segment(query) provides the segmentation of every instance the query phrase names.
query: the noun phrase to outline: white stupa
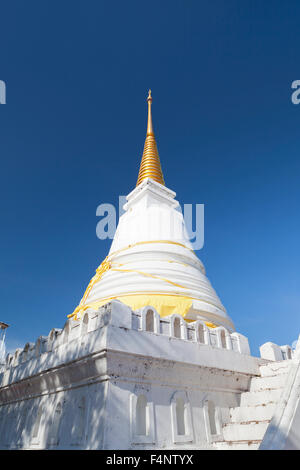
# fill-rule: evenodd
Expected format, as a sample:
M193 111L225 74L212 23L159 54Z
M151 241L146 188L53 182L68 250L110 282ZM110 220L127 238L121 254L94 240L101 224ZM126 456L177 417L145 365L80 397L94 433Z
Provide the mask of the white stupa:
M150 90L148 100L148 120L146 140L136 188L127 197L127 203L124 208L125 212L121 217L109 254L99 267L96 274L91 281L79 305L73 315L90 308L96 308L113 299L117 299L128 305L134 310L149 305L154 306L162 318L176 312L189 321L200 319L205 321L210 326L223 326L233 332L234 326L219 298L207 278L203 264L193 251L178 202L174 199L176 194L165 186L153 130L151 109L152 99Z
M163 450L171 450L174 457L180 449L191 455L194 449L248 449L300 449L300 339L294 351L289 345L280 346L269 342L260 347L260 357L252 356L247 337L236 331L219 298L206 277L204 266L193 251L174 192L165 187L152 126L151 111L152 97L148 95L148 125L145 146L137 186L129 195L109 253L92 279L79 305L69 317L62 329L52 328L47 336L39 336L34 343L28 342L0 362L0 449L106 449L112 464L118 454L114 450L130 450L129 462L134 467L135 450L150 449L153 455L163 455Z

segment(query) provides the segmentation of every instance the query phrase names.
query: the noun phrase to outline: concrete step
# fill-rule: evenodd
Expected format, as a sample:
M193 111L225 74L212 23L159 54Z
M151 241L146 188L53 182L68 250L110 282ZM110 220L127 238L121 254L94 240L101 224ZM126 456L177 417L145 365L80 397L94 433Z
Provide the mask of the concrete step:
M260 368L261 375L262 377L266 377L275 376L279 374L285 374L287 373L292 361L290 360L286 360L284 361L278 361L270 363L266 365L261 365Z
M270 404L265 406L260 405L256 406L248 406L232 408L230 410L230 423L237 423L254 422L271 420L273 416L276 406L276 404Z
M261 441L264 435L268 425L269 421L253 423L247 423L243 424L239 423L232 423L226 424L223 428L223 437L225 441Z
M218 450L257 450L259 447L261 441L257 441L223 441L214 443L214 447Z
M288 374L286 373L282 373L280 374L271 376L263 377L254 377L251 379L250 386L250 392L254 391L258 391L272 389L276 389L283 388L286 382L286 381Z
M247 392L242 392L241 397L240 406L243 407L251 406L264 405L270 404L278 402L281 395L282 391L281 389L275 389L271 390L267 390Z

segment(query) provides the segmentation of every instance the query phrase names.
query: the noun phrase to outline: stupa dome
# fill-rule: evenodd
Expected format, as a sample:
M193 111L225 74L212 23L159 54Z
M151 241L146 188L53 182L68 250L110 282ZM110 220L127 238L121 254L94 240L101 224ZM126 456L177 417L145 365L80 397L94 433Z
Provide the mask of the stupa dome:
M179 204L175 199L176 194L165 186L153 130L151 111L152 98L149 92L148 101L148 119L147 134L137 186L127 197L127 202L124 207L125 211L121 217L108 255L98 268L87 289L79 305L74 312L74 316L90 307L95 308L104 304L113 299L117 299L128 305L134 310L150 305L156 309L162 317L176 313L191 321L199 319L203 320L211 326L223 326L233 331L234 325L207 277L202 263L193 251Z

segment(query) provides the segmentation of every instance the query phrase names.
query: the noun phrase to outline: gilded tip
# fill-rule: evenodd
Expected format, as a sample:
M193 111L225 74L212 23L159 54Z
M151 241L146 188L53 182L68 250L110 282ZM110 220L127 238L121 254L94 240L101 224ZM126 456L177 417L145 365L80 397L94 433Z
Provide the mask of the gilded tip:
M148 104L148 115L147 130L144 148L143 154L138 177L137 186L143 182L146 178L150 178L159 183L163 185L165 184L164 181L158 152L152 124L152 112L151 108L152 102L151 89L149 89L147 100Z

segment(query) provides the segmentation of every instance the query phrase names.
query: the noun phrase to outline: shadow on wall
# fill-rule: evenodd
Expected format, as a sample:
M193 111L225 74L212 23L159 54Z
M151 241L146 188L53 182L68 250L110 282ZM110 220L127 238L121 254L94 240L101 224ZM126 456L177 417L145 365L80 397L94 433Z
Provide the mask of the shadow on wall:
M13 383L14 396L8 399L12 403L0 406L0 448L82 448L101 449L103 446L104 422L108 433L112 426L109 421L113 418L114 433L120 432L120 443L124 441L124 434L132 433L132 416L129 411L129 398L132 393L137 397L143 395L146 399L137 400L136 417L139 423L134 440L140 435L140 443L154 444L157 425L161 429L166 425L155 416L156 407L161 406L168 410L164 417L169 416L169 429L173 421L173 434L179 442L192 442L194 438L193 421L189 410L190 402L188 394L179 397L174 406L175 416L172 422L171 408L171 395L175 390L170 387L170 396L166 397L155 396L155 407L150 387L146 387L139 384L146 378L152 361L145 363L144 358L129 367L140 368L139 373L133 370L128 372L137 383L132 390L127 384L123 394L109 401L110 410L106 406L106 392L116 386L120 391L124 385L105 382L82 385L84 378L83 370L88 370L88 377L99 379L101 374L94 361L84 362L84 367L69 360L68 352L72 351L72 359L84 356L88 343L88 351L97 351L99 336L91 334L100 327L96 320L90 328L88 312L83 317L80 324L72 329L68 320L63 330L52 329L47 337L40 337L35 344L28 343L23 351L18 350L13 357L8 356L8 368L5 373L9 374L8 383ZM182 340L206 344L211 344L211 337L215 338L215 347L232 350L232 341L238 338L221 328L211 331L201 322L195 322L195 328L190 330L181 316L173 315L162 323L155 309L148 307L137 319L145 323L144 334L136 335L135 342L142 352L150 350L153 343L153 334L167 334L174 338L172 346L175 350ZM26 388L30 382L21 381L37 374L37 360L42 374L38 379L38 398L30 398L17 402L15 401L29 394ZM119 349L127 352L130 329L122 328L123 334L118 336ZM92 318L100 318L103 327L109 322L104 317L110 309L103 307L100 312L91 312ZM165 347L158 341L156 347L156 356L164 357ZM159 379L159 383L166 381L163 375ZM63 391L71 385L79 387ZM126 444L119 449L128 448L128 438ZM128 430L124 429L124 423L128 423ZM168 361L170 369L175 365ZM197 406L201 406L202 395ZM166 333L159 330L164 326ZM160 374L165 374L163 367ZM65 367L57 367L58 363ZM140 430L147 430L146 434ZM223 380L227 380L224 374Z
M104 384L95 384L84 388L69 392L62 392L39 399L22 401L18 404L13 404L1 406L0 449L36 448L41 449L54 449L59 448L63 449L90 448L98 449L102 447L102 436L101 429L104 418ZM89 410L89 403L93 403L93 409ZM5 411L5 415L2 421L1 416Z

